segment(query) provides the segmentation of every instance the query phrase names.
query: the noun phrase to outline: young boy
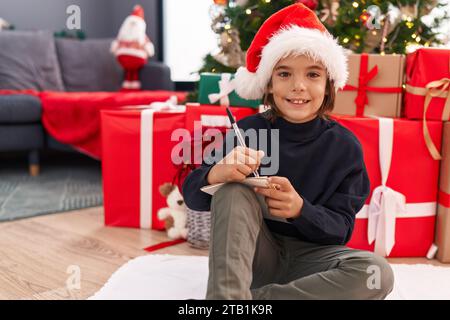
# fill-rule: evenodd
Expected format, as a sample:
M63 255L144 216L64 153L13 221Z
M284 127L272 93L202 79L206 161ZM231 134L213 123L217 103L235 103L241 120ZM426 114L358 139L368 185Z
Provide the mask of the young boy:
M189 175L183 184L183 193L187 206L196 210L211 210L211 237L207 299L383 299L391 292L393 285L393 272L386 260L370 252L351 249L345 246L351 237L355 218L369 194L370 188L360 143L353 134L334 121L328 120L325 115L333 108L336 89L344 87L347 77L347 63L343 50L329 34L313 12L301 4L294 4L276 13L265 22L256 35L247 53L247 67L239 69L236 75L236 92L247 99L263 98L269 110L263 113L245 118L237 124L242 129L268 130L269 134L278 131L277 149L270 142L265 149L258 151L248 148L236 147L221 160L212 165L204 164ZM278 172L269 178L277 189L251 188L240 183L255 170L263 172L262 159L265 153L278 162ZM228 182L211 197L199 190L203 185ZM280 150L277 154L272 154L274 149Z

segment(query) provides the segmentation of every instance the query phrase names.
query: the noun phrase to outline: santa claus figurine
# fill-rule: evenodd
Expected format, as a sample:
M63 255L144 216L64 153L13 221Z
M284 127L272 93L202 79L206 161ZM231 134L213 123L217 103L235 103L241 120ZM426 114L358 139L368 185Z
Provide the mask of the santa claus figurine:
M139 71L146 63L149 57L154 56L154 47L150 40L146 34L146 23L144 19L144 10L140 5L136 5L133 10L132 14L125 19L120 29L117 38L111 43L111 51L116 57L118 61L125 70L125 77L122 85L122 89L127 91L134 90L138 90L141 88L141 84L139 80Z

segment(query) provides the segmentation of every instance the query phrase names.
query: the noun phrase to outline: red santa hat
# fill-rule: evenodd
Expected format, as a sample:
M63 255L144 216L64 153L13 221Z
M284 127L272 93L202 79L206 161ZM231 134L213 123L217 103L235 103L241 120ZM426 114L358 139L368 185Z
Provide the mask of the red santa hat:
M254 38L247 52L247 66L239 68L234 79L237 95L247 99L261 99L266 87L271 78L272 71L279 60L291 54L304 54L323 64L327 71L328 76L334 83L336 89L343 88L348 78L347 63L347 57L344 50L329 33L313 11L300 3L296 3L277 12L267 19L260 28Z

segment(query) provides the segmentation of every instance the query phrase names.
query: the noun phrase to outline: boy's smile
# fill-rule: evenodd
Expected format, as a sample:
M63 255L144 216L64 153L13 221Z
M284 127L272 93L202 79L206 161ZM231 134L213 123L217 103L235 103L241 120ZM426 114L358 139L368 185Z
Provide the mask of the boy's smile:
M275 104L284 118L289 121L295 123L301 123L309 121L315 118L319 109L323 102L325 95L327 76L326 71L323 65L304 55L290 56L280 60L274 68L269 92L272 93Z

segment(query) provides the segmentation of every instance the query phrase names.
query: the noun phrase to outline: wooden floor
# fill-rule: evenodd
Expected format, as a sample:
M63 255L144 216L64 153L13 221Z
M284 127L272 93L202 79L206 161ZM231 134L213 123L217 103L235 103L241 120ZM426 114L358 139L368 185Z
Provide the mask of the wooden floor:
M85 299L91 296L101 288L113 272L129 260L139 256L149 254L142 248L167 240L165 233L161 232L135 229L104 227L103 222L103 207L94 208L66 213L49 215L12 222L0 223L0 299ZM207 251L190 248L186 242L178 245L160 250L154 253L160 254L165 253L179 255L207 255ZM435 265L450 266L441 264L437 261L420 258L403 259L388 259L395 263L427 263ZM68 289L67 283L73 284L74 269L80 271L80 288Z
M91 296L101 288L115 270L131 259L148 253L142 248L167 240L165 232L152 231L126 228L104 227L103 222L103 208L99 207L67 213L49 215L12 222L0 223L0 299L84 299ZM155 253L161 254L165 253L179 255L207 255L207 251L190 248L187 244L183 243L167 248L159 250ZM80 290L75 289L67 290L66 281L73 285L72 278L79 266L81 282Z

